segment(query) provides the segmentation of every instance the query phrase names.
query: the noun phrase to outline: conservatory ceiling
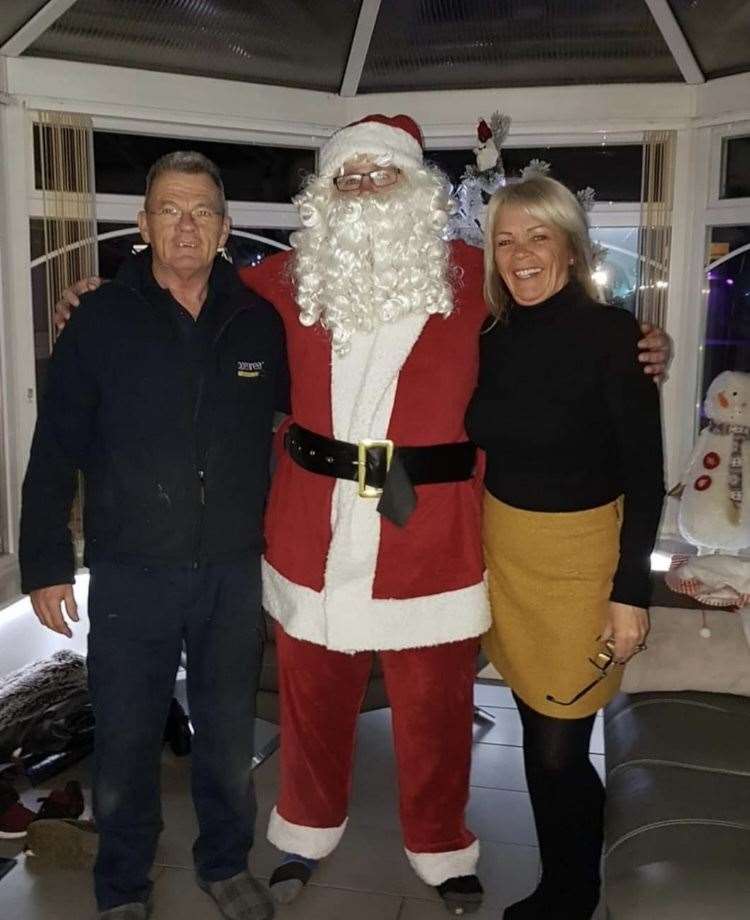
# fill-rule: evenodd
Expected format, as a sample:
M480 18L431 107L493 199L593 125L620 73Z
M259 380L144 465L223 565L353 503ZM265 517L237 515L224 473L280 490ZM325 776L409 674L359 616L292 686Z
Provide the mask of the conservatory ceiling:
M712 78L750 70L750 2L746 0L46 0L0 0L0 53L172 72L352 95L382 92L583 84L662 82L699 83Z

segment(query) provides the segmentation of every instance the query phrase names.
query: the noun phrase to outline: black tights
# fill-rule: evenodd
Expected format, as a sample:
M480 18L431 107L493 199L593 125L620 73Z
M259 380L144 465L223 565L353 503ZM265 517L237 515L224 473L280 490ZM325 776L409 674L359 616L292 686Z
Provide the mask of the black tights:
M559 719L540 714L515 697L523 725L525 770L537 831L542 867L542 879L535 898L558 906L560 915L582 920L587 917L589 903L593 901L591 913L597 903L600 880L599 867L603 836L604 787L589 758L589 746L595 715L578 719ZM554 915L541 912L539 916Z

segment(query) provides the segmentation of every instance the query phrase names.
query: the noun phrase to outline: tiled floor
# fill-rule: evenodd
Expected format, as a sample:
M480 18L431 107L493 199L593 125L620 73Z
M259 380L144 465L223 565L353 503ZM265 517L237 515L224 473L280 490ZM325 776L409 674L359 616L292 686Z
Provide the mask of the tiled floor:
M447 915L434 892L414 875L403 854L397 816L394 764L390 739L390 712L382 711L361 716L350 822L340 848L319 868L314 881L295 904L277 910L278 920L440 920ZM537 880L539 865L530 806L524 782L520 748L520 724L508 690L496 684L476 684L476 702L497 717L494 726L476 725L469 822L482 841L480 872L487 894L477 920L499 920L504 906L531 891ZM218 912L193 881L190 852L195 826L188 790L189 759L181 760L164 753L163 788L165 830L161 839L155 875L154 920L219 920ZM17 866L0 883L0 920L89 920L96 916L89 873L38 866L21 855ZM259 808L258 839L250 863L258 877L267 879L275 863L276 852L264 838L263 830L277 791L277 754L255 771ZM598 717L592 745L592 760L603 773L602 720ZM84 764L53 780L55 786L74 776L88 786L88 764ZM15 855L21 847L7 841L0 843L0 855ZM23 797L31 808L44 790L28 790ZM270 726L260 725L259 741L269 738Z

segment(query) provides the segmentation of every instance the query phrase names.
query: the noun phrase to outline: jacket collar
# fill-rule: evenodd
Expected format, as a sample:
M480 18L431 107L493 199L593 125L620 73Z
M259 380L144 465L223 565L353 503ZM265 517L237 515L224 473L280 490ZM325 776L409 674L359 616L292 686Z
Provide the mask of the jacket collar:
M234 266L218 254L214 260L208 284L209 294L207 299L212 301L213 320L219 332L238 310L247 307L247 293L238 276ZM152 250L148 247L140 252L129 256L119 268L114 281L138 292L150 303L162 303L161 298L149 296L149 287L163 293L152 273Z

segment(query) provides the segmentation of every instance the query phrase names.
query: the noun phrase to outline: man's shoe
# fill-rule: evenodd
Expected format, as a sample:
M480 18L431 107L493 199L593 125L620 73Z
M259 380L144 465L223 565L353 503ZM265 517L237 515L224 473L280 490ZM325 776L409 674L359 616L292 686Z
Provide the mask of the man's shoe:
M42 804L35 820L56 819L78 819L83 813L85 806L82 790L79 781L69 781L63 789L55 789L47 796L37 800Z
M29 826L33 821L35 817L35 813L28 809L19 800L9 803L0 813L0 839L20 839L27 836L27 830Z
M92 868L96 859L99 839L93 822L67 819L35 820L29 825L25 847L28 855L65 868Z
M135 902L122 905L100 912L98 916L99 920L147 920L150 912L148 905L140 902Z
M270 920L274 915L273 904L268 894L260 884L247 870L227 879L211 882L198 878L197 882L200 888L210 895L217 905L223 917L227 920Z

